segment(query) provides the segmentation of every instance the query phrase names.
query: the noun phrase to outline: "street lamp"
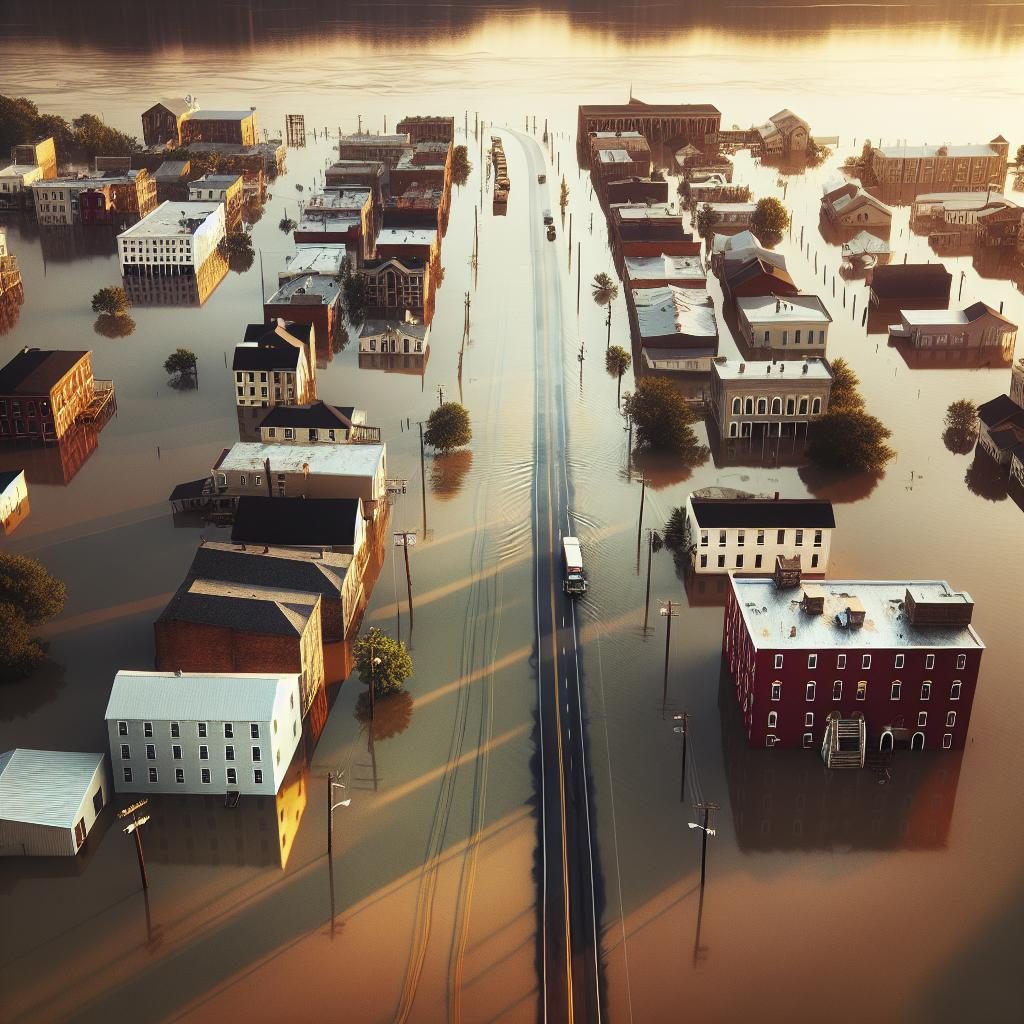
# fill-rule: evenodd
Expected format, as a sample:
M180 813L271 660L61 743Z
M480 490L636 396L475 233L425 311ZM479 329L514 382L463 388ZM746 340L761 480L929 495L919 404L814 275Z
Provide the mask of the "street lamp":
M706 832L709 836L716 836L716 830L712 828L706 828L702 825L698 823L692 822L688 822L688 826L690 829L699 828Z
M327 776L328 841L328 858L333 857L333 829L334 811L339 807L348 807L351 803L350 797L334 803L334 789L348 789L343 782L334 780L333 774L329 772ZM340 772L339 778L344 774Z
M695 809L703 813L703 824L695 822L688 822L688 829L698 828L702 830L701 865L701 886L702 892L705 883L706 871L706 860L707 838L716 834L715 830L709 827L709 816L711 811L718 809L718 805L708 801L702 801L694 805Z
M382 663L382 659L374 655L375 648L371 645L371 659L370 663L371 669L370 698L370 713L371 721L373 720L375 711L375 675L376 667Z

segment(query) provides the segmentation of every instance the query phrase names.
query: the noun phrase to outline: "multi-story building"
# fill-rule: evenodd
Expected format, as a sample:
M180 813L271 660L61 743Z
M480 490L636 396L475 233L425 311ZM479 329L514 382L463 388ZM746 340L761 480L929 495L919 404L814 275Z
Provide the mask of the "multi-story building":
M711 210L715 217L714 224L715 232L719 234L736 233L749 230L757 207L756 203L748 202L717 202L706 204Z
M122 275L155 276L196 276L225 236L226 228L224 206L208 202L163 203L153 212L117 236L118 256Z
M105 713L113 770L114 787L117 792L217 794L232 791L245 795L274 796L280 787L302 735L299 677L296 673L255 672L221 673L214 671L153 672L122 670L116 674Z
M11 209L23 209L33 203L32 184L43 180L43 169L35 165L21 164L12 164L0 170L0 210Z
M892 210L858 185L849 182L838 185L832 184L824 186L824 191L821 201L821 212L825 220L833 227L839 229L874 230L882 234L888 234L891 228Z
M430 326L412 321L389 321L367 320L361 327L359 337L359 355L382 354L398 354L426 361L429 351Z
M434 141L419 143L402 153L390 170L388 182L390 195L394 197L404 194L412 187L430 185L442 190L446 215L447 211L447 200L451 185L453 147L451 143Z
M798 571L793 577L777 571L774 580L732 576L725 616L722 651L733 678L749 744L762 747L821 747L827 761L863 765L865 750L907 746L914 750L962 749L965 744L984 644L972 626L973 600L940 581L826 581L802 583ZM835 745L833 736L846 737L848 724L851 750Z
M985 145L965 145L881 146L871 150L871 169L880 186L938 186L944 190L961 192L984 189L988 186L1001 190L1005 182L1007 171L1009 144L1001 135Z
M303 276L294 276L282 281L277 289L264 303L264 314L266 321L273 323L281 319L296 325L301 324L308 325L315 334L309 338L309 357L312 365L317 363L316 343L321 346L320 356L324 361L331 357L331 343L340 325L343 310L340 278L333 275L308 274Z
M411 143L416 144L422 142L435 142L454 143L455 131L454 117L448 116L418 115L405 117L395 126L396 132L407 134Z
M347 188L331 190L314 196L302 209L300 220L292 235L296 243L335 244L345 244L350 254L358 260L370 255L374 234L374 214L371 188Z
M113 382L108 380L96 380L93 375L90 351L66 351L23 348L0 371L0 440L33 439L49 442L57 441L69 432L79 418L89 415L90 409L108 393L113 395Z
M181 585L154 624L156 648L156 668L162 671L245 673L251 672L298 673L302 716L322 693L324 678L320 595L286 589L272 581L267 585L243 585L190 577Z
M741 336L750 348L768 350L773 357L787 357L825 354L829 327L832 319L821 299L815 295L791 295L784 298L769 296L740 297L736 299L737 318Z
M340 137L338 147L339 161L379 161L389 168L394 167L403 154L412 144L408 133L386 135L354 134Z
M232 367L235 379L236 405L268 408L280 404L302 404L315 399L315 385L310 357L315 345L315 329L306 324L286 323L281 319L269 324L248 324L243 339L235 348Z
M377 235L375 249L376 258L383 260L398 258L403 261L409 257L422 261L429 267L439 260L441 236L436 226L383 226Z
M323 550L334 554L352 556L354 561L353 573L360 578L368 555L367 505L357 498L318 498L314 501L299 497L265 496L249 495L238 498L231 533L231 544L248 546L296 548L318 553Z
M175 97L162 99L141 114L144 142L147 147L161 146L169 144L175 147L183 142L182 124L193 114L194 106L186 98Z
M19 165L36 166L40 168L43 178L49 179L57 177L58 166L55 142L52 137L42 137L32 142L19 144L13 147L11 157L14 164Z
M1024 207L1014 206L1002 206L978 214L976 225L976 238L979 246L1014 249L1020 247L1024 238Z
M711 408L716 428L721 439L775 437L782 436L799 437L807 435L809 424L827 412L832 380L831 367L824 357L810 357L799 363L783 361L748 362L720 357L712 362Z
M144 168L120 173L85 175L74 178L44 179L33 182L31 189L37 222L42 225L68 225L79 223L90 225L112 222L115 215L134 216L145 216L155 210L157 198L156 180Z
M649 104L631 97L627 104L601 104L579 105L577 141L580 148L587 147L590 133L613 131L636 131L650 141L667 141L686 140L699 143L715 143L720 128L721 112L711 104Z
M284 267L278 270L278 281L279 285L295 278L316 275L332 277L340 279L343 273L347 252L345 244L327 243L297 244L295 253L285 257Z
M822 500L743 497L703 497L691 494L686 502L686 544L691 570L701 574L720 574L725 573L769 575L774 572L777 558L798 559L804 573L813 575L826 573L835 520L831 502Z
M679 372L707 372L718 350L718 329L712 299L706 290L687 289L670 285L653 288L629 289L626 294L628 314L635 347L642 355L646 369Z
M239 174L207 174L190 182L188 188L188 200L195 202L210 201L224 203L226 216L229 220L238 215L243 202L243 177Z
M234 110L196 110L182 120L180 128L182 143L202 143L225 144L241 146L254 146L259 142L256 109L252 108L246 111Z
M366 426L366 411L349 407L335 407L320 400L309 404L295 405L277 405L260 421L259 436L262 443L297 444L327 443L332 444L380 442L380 427Z
M1011 464L1014 454L1024 442L1024 408L1020 405L1020 400L1003 394L978 406L979 429L978 446L992 458L998 465L1007 466ZM1014 367L1015 373L1020 364Z
M988 349L999 348L1005 357L1013 357L1018 326L982 302L976 302L962 310L937 309L933 310L900 310L901 323L889 326L890 337L906 341L915 348Z
M367 294L367 306L377 315L396 315L400 317L407 311L421 316L426 324L431 321L433 309L431 278L429 264L424 259L411 256L396 256L383 259L366 260L361 271L366 282Z

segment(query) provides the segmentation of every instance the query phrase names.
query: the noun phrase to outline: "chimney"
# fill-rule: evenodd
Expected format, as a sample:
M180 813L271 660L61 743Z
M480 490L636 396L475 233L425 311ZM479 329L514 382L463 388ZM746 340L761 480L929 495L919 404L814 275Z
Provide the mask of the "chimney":
M806 375L808 372L808 365L805 361L802 368L802 373Z
M804 613L815 615L821 615L824 610L825 593L822 587L816 584L810 583L804 583L802 593L801 608Z
M777 297L776 304L776 313L780 312L781 308L781 300Z
M801 563L799 555L789 559L781 555L777 555L774 576L774 582L777 590L793 589L800 586L801 580Z
M180 669L176 669L175 672L175 676L177 677L181 677L182 675L182 670Z
M777 491L774 494L774 500L778 501L780 498L780 493L781 492Z
M745 372L745 363L740 362L739 367L739 371L737 371L741 374Z

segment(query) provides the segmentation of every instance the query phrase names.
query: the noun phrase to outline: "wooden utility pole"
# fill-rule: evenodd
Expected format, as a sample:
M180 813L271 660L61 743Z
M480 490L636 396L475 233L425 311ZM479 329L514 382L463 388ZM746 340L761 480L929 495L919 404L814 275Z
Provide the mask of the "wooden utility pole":
M358 127L357 134L362 136L362 115L358 113Z
M639 563L643 525L643 517L645 500L646 482L646 478L644 474L641 477L641 494L637 538L637 550L638 572L639 570Z
M123 819L130 817L131 821L122 828L126 834L132 834L134 838L142 886L143 890L148 890L148 877L145 864L143 846L141 838L141 827L151 819L149 815L138 817L136 812L148 804L148 799L143 799L128 806L118 813L118 818Z
M422 502L423 528L424 536L426 536L427 526L426 503L425 472L424 437L423 436L423 421L418 421L419 431L420 454L421 474L421 486Z
M667 699L667 690L671 635L671 627L672 619L678 616L677 608L680 603L670 600L661 602L660 615L666 618L667 623L665 655L663 678L663 701L662 705L663 715Z
M439 405L439 409L444 403L444 385L438 385Z
M416 535L415 531L399 531L394 533L396 544L401 538L401 545L404 550L404 558L407 581L408 602L410 626L410 632L413 627L413 607L411 574L409 556L409 550L410 544L415 544Z
M582 243L578 242L577 265L577 317L580 313L581 293L581 249Z
M650 593L652 558L654 541L657 535L654 529L648 528L648 553L646 582L645 603L644 633L646 634L648 627Z
M680 794L680 802L682 803L685 799L686 766L688 727L688 722L691 715L687 712L674 714L673 719L679 723L674 728L675 732L681 734L682 740L681 767Z
M702 891L705 885L706 873L706 859L707 839L709 835L715 835L714 830L709 828L709 817L711 811L719 809L719 805L715 803L706 801L702 801L694 805L695 809L703 813L702 834L701 865L701 878L700 883Z

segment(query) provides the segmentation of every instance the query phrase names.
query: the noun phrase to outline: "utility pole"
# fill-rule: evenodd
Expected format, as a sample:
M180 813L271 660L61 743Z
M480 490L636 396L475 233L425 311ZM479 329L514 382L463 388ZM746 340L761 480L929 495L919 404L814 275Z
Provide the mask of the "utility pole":
M144 858L144 854L141 836L141 827L151 819L149 815L138 817L136 812L148 804L148 799L143 799L130 805L118 813L118 819L132 818L130 822L124 826L123 831L134 836L141 881L143 890L148 890L148 878Z
M706 859L707 839L709 835L715 835L715 830L709 828L709 816L711 811L719 809L719 805L715 803L706 801L702 801L694 805L695 809L703 813L703 824L700 826L702 829L701 870L701 878L700 883L702 891L705 885L706 871Z
M423 434L423 421L418 421L419 432L421 475L421 488L422 502L423 528L424 536L426 536L427 527L426 506L425 471L424 441Z
M641 475L641 495L638 524L637 541L637 552L638 572L639 570L639 564L642 534L642 529L646 487L646 479L645 475Z
M676 609L680 603L670 600L661 602L660 615L665 618L667 622L665 656L663 678L663 701L662 705L663 715L667 699L667 690L671 635L671 627L672 619L678 616Z
M582 243L578 242L577 265L577 317L580 313L581 291L581 249Z
M673 718L676 722L681 723L674 727L674 732L681 734L682 738L681 770L680 793L680 802L682 803L685 799L686 763L687 750L688 722L691 715L687 712L674 714Z
M438 385L439 405L439 409L444 403L444 385Z
M372 732L372 724L375 713L375 674L376 668L380 661L376 656L375 647L372 643L370 649L371 680L369 689L370 693L370 706L371 734Z
M362 136L362 115L358 113L358 127L357 134Z
M399 531L394 533L395 544L404 548L404 558L407 582L410 633L413 627L413 608L411 574L409 558L409 547L416 543L416 531Z
M648 553L646 582L644 630L645 636L648 629L649 610L651 575L652 557L654 544L657 537L656 531L652 528L648 528Z

